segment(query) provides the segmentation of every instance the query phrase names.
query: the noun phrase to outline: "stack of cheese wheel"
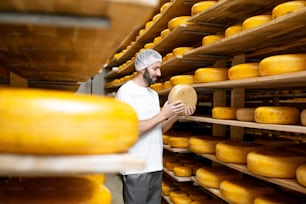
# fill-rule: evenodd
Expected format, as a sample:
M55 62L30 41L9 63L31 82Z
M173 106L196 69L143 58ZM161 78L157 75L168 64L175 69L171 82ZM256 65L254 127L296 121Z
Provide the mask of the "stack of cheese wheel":
M202 154L209 153L207 154L215 153L215 147L218 142L223 142L227 139L223 137L213 136L191 136L189 140L189 148L191 152Z
M281 16L283 16L290 13L297 11L305 7L306 5L306 1L301 1L295 0L297 1L290 1L282 3L274 7L272 11L272 18L277 18Z
M236 119L240 121L251 122L255 121L254 115L255 111L255 108L238 108L236 112Z
M227 38L231 36L235 35L243 31L242 26L243 25L238 24L236 25L231 26L226 29L224 34L225 38Z
M260 61L259 66L259 72L261 76L266 76L282 74L301 71L306 70L306 54L286 54L282 55L278 55L267 57Z
M283 192L279 191L278 192L274 192L270 194L262 195L259 196L255 198L254 203L255 204L282 204L280 203L289 204L299 204L303 203L303 199L298 196L294 194L291 194L287 192Z
M215 119L232 120L236 119L236 112L237 108L231 107L213 107L212 112L212 117Z
M300 164L296 170L296 178L299 184L300 184L305 187L306 187L306 163L302 163L304 164Z
M212 44L221 40L224 38L224 35L218 34L214 35L208 35L203 37L202 40L202 46L206 46Z
M273 188L267 186L260 183L255 182L252 180L243 179L239 180L235 179L237 180L225 180L221 182L220 187L220 191L221 195L226 201L230 203L249 204L253 204L255 198L261 195L269 194L274 192Z
M254 114L255 120L257 123L270 124L277 124L290 125L299 123L300 115L300 113L298 109L294 107L282 106L263 106L255 109L255 113Z
M197 170L196 175L196 183L204 187L211 188L219 188L220 183L224 180L236 179L240 179L240 175L226 168L222 167L214 166L216 167L202 167Z
M187 84L191 85L194 84L194 76L192 75L175 75L177 76L172 76L170 79L170 81L173 87L174 86L180 84Z
M168 28L171 32L172 31L176 28L182 25L190 24L192 24L187 21L189 20L191 16L179 16L177 17L176 17L172 19L168 22Z
M243 164L247 163L247 156L250 152L258 150L260 150L264 147L262 145L251 142L242 142L229 141L225 142L221 142L216 145L216 158L224 162Z
M174 56L178 57L182 57L184 54L184 53L193 49L193 47L178 47L174 49L173 48L173 52Z
M175 176L182 177L190 177L192 174L192 168L188 166L177 166L173 168L173 172Z
M197 3L194 4L191 9L191 15L193 16L204 11L218 3L218 1L211 1L205 0L207 1L201 1Z
M302 125L305 126L306 126L306 109L305 109L301 112L300 116L300 120Z
M223 81L228 80L228 69L226 68L211 68L207 67L205 68L199 68L195 71L194 75L194 79L195 83L203 83L212 82Z
M268 22L272 19L272 16L270 15L256 15L258 16L253 16L248 18L243 21L242 26L243 30L248 30L261 25Z
M299 153L291 151L287 151L278 149L273 149L275 150L269 149L271 150L263 150L251 152L247 156L247 168L253 173L259 175L268 177L283 178L296 178L296 170L299 164L306 162L306 155Z
M80 177L59 177L55 178L51 177L32 177L27 178L10 178L7 183L3 186L0 191L1 203L14 204L24 203L35 204L68 204L81 204L79 203L94 204L100 203L107 204L111 204L111 194L107 187L104 184L94 180Z
M138 140L138 121L137 116L132 107L113 98L109 97L77 94L61 91L52 91L33 89L16 89L2 88L0 91L0 133L1 137L0 152L23 154L50 155L68 155L103 154L123 152L127 151Z
M232 66L228 71L228 78L231 80L243 79L250 78L259 77L259 63L242 63L244 64L240 64Z

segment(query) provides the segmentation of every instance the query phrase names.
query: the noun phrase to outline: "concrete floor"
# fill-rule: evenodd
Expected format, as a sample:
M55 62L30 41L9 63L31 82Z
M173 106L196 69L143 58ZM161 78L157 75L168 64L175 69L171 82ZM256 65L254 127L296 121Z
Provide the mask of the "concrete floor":
M123 204L122 191L122 184L120 174L114 174L108 173L110 174L105 174L106 176L105 184L110 191L111 191L112 197L112 204Z

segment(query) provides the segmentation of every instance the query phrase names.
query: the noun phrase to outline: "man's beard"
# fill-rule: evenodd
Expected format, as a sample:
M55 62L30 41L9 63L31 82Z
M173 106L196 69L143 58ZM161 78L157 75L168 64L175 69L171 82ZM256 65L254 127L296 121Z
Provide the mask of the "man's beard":
M155 83L157 80L153 80L153 79L150 74L148 70L146 68L145 71L143 75L143 78L144 80L147 84L149 86Z

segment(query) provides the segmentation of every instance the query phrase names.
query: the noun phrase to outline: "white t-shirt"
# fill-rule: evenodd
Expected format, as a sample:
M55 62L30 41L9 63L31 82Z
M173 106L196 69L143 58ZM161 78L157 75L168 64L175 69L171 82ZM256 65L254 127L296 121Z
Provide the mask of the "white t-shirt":
M140 136L137 142L133 147L129 149L129 153L138 157L144 160L145 164L145 169L142 171L129 169L129 170L122 172L122 174L131 174L151 172L155 171L159 171L163 169L162 160L163 147L162 138L162 128L161 123L149 131ZM119 100L127 103L133 107L137 114L139 120L143 120L148 119L156 115L160 112L160 106L158 94L150 88L140 86L130 80L119 88L115 97Z

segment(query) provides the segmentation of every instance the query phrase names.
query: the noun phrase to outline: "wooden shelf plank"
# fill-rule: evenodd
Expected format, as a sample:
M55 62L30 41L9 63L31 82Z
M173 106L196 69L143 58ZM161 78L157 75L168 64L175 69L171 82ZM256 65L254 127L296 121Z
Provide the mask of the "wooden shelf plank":
M106 173L110 173L119 172L128 169L140 169L140 170L144 168L144 161L131 155L127 153L123 153L121 154L91 155L79 156L44 156L28 155L6 154L0 154L0 175L3 176L61 176L85 174Z
M306 126L296 125L284 125L266 124L262 124L254 122L246 122L234 120L228 120L214 119L209 117L195 116L185 116L180 118L183 120L193 121L200 122L205 122L209 123L225 125L241 127L245 127L258 129L273 130L289 132L304 133L306 133Z
M179 177L175 176L173 172L170 171L165 168L162 170L166 173L176 181L181 182L187 182L192 181L191 177Z
M271 178L258 175L255 174L250 172L247 168L246 165L229 163L223 162L217 159L215 155L213 154L200 154L200 156L211 160L241 172L252 176L268 182L273 183L291 190L305 194L306 194L306 188L298 184L295 179L285 179Z
M179 148L173 148L168 145L163 145L163 148L169 151L179 153L190 153L190 150L189 149Z

